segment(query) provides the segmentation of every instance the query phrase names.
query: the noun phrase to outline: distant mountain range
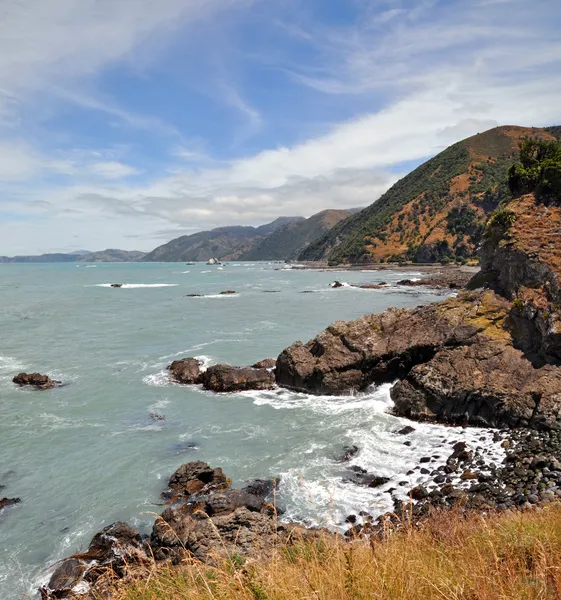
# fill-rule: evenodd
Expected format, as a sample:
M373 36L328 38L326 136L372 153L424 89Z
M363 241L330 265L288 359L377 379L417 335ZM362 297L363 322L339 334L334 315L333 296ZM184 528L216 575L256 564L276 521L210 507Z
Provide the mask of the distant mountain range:
M296 222L303 221L304 217L281 217L272 222L258 227L246 226L238 226L222 227L189 235L182 236L160 246L144 256L142 260L148 262L155 261L164 262L187 261L205 261L211 258L217 258L221 260L236 260L245 252L249 250L256 241L263 239L285 225Z
M141 260L145 253L138 251L127 251L115 249L107 249L105 250L96 252L80 251L73 253L52 253L48 254L10 257L0 256L0 263L38 263L61 262L129 262Z
M110 249L94 252L82 250L71 253L54 253L32 256L0 257L0 263L90 262L173 262L206 261L213 257L223 261L241 260L281 260L296 259L308 245L336 224L360 209L350 210L325 210L307 219L301 216L287 217L280 217L270 223L256 227L250 226L229 226L178 237L148 253Z

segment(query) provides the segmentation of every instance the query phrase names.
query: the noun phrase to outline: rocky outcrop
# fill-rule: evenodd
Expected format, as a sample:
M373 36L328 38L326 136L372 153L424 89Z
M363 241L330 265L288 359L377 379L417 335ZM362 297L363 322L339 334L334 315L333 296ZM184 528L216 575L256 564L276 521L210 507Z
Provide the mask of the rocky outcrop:
M442 350L429 362L414 367L404 379L397 382L391 392L395 405L394 412L399 415L420 420L436 420L459 424L469 424L490 427L530 427L538 429L561 428L561 369L549 366L536 370L522 352L503 342L491 341L480 341L476 344Z
M305 531L294 525L279 523L275 517L276 509L272 504L275 481L259 479L251 480L240 490L230 488L230 482L219 468L214 469L205 463L198 461L181 466L170 478L169 487L175 494L173 506L168 507L156 521L149 541L155 560L170 560L177 563L188 554L206 562L212 562L217 556L230 556L235 553L241 556L253 556L257 553L265 555L277 541L288 539L289 534Z
M235 367L227 365L215 365L207 369L201 376L201 382L206 389L216 392L234 392L252 390L265 390L275 388L275 377L268 369L245 367Z
M48 584L40 589L41 599L46 600L80 597L86 591L95 590L99 579L108 572L117 577L123 577L131 566L149 562L145 546L139 533L123 522L117 522L107 527L94 536L86 552L81 554L77 554L62 562L52 575Z
M510 303L489 292L451 299L445 302L414 309L390 309L384 313L365 316L350 322L336 322L307 344L297 343L283 351L277 359L276 378L278 384L294 390L317 394L343 394L364 389L372 383L383 383L404 377L412 367L430 360L440 349L474 343L480 333L494 329L495 321L506 318Z
M169 481L169 492L164 493L164 496L170 497L175 501L178 499L184 499L199 494L207 494L213 491L225 489L229 487L229 482L220 468L211 469L208 464L201 461L194 461L183 465L173 473Z
M20 386L29 386L44 390L46 389L50 389L61 383L53 380L49 377L38 373L27 374L29 373L20 373L13 378L13 383L14 383Z
M194 358L184 358L172 362L167 368L174 380L183 384L192 384L199 383L201 375L201 362Z

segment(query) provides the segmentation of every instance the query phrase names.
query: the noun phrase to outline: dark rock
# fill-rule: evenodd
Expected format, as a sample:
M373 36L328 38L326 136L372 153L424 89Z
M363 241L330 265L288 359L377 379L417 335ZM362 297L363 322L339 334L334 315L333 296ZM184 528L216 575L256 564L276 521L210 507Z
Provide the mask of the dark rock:
M226 290L221 292L220 291L220 295L231 295L236 294L236 291L232 290Z
M383 313L364 316L354 321L334 323L307 344L298 342L283 351L277 359L276 379L280 386L304 392L318 394L346 394L353 390L361 390L373 383L390 382L407 374L413 366L429 361L438 350L447 345L471 342L479 329L467 319L467 307L459 307L447 301L438 305L430 305L415 309L390 309Z
M431 457L421 457L419 461L421 464L430 462L431 461Z
M412 444L412 442L410 441L406 441L405 440L404 445L409 446L413 445Z
M158 413L152 412L150 412L149 415L152 420L158 422L166 421L166 417L165 416Z
M466 443L462 441L455 443L453 447L453 452L449 457L448 461L456 460L459 462L464 462L471 461L473 456L473 452L468 448Z
M5 498L0 498L0 510L6 507L11 506L17 504L21 502L21 498L11 498L3 497Z
M196 294L192 293L193 294L187 294L186 297L204 297L200 294Z
M410 494L413 500L422 500L428 496L428 492L426 488L422 486L417 486L411 490Z
M345 520L346 523L355 524L356 524L357 520L357 516L353 514L352 514L348 516L347 517Z
M140 534L125 523L117 522L107 527L94 536L86 552L69 558L60 564L51 577L47 586L41 588L40 592L43 599L65 598L77 584L85 579L90 584L94 584L101 575L110 569L115 576L122 577L127 573L129 567L136 564L144 564L149 562Z
M340 281L335 281L331 284L330 284L332 288L339 288L344 287L343 283L339 282Z
M194 358L184 358L182 359L173 361L166 369L170 372L175 381L184 384L192 384L199 383L201 378L201 372L200 370L201 362Z
M29 374L27 373L20 373L14 377L12 381L16 384L20 386L30 386L35 387L42 390L46 389L50 389L54 387L58 384L60 384L60 382L52 380L49 376L36 373Z
M273 490L278 486L279 480L277 479L262 479L257 478L247 481L241 491L251 495L260 497L264 499L269 498L273 494Z
M250 390L265 390L275 388L275 377L269 370L246 367L234 367L227 365L215 365L207 369L201 376L201 381L204 387L215 392L232 392Z
M120 288L124 285L120 283L112 283L111 286L113 288Z
M406 426L403 428L396 432L401 435L407 435L415 431L415 430L416 429L411 426Z
M192 461L181 466L171 476L169 482L169 488L174 498L186 498L192 495L207 493L212 490L220 490L228 488L230 484L226 477L220 468L213 469L206 463L202 461Z

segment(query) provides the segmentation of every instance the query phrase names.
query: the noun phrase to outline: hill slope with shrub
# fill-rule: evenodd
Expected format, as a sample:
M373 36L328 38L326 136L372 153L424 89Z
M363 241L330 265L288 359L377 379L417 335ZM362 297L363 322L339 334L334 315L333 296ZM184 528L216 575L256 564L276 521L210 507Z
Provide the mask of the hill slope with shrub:
M300 256L300 260L328 260L333 263L369 263L398 261L429 262L467 259L475 256L477 247L481 240L488 215L497 208L501 200L510 196L507 182L509 168L518 157L518 144L525 138L554 141L561 131L560 126L544 129L513 126L498 127L456 143L423 164L399 181L369 207L339 223L323 236L310 245Z

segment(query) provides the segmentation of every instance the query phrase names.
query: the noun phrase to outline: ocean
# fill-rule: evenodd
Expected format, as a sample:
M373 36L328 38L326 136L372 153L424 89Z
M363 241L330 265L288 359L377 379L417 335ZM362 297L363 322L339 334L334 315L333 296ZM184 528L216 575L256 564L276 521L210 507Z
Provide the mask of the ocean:
M410 422L391 416L390 384L348 397L319 397L279 390L216 396L197 387L170 383L164 367L177 357L196 356L208 365L223 362L242 366L277 355L296 340L307 341L335 320L350 319L393 306L410 307L443 299L442 293L420 288L396 287L398 279L422 277L417 271L333 272L287 269L277 263L232 263L222 266L153 263L101 264L0 264L0 409L0 496L19 497L22 503L0 511L0 597L4 600L31 598L38 585L48 579L52 566L66 555L85 550L95 532L119 519L149 533L169 475L184 462L201 459L219 467L238 484L251 477L281 477L278 498L288 520L340 528L346 516L364 510L375 516L393 507L387 488L409 489L419 481L419 473L407 474L423 455L436 456L434 466L447 459L439 448L461 438L496 450L489 431L414 424L410 447L396 431ZM346 481L347 467L333 460L345 445L359 445L360 452L350 463L392 480L378 489L363 488ZM10 380L20 371L45 373L66 385L45 392L18 388ZM389 286L381 291L329 286L335 279L353 284L388 282ZM165 416L165 421L153 421L150 412ZM235 295L220 296L222 290L236 290Z

